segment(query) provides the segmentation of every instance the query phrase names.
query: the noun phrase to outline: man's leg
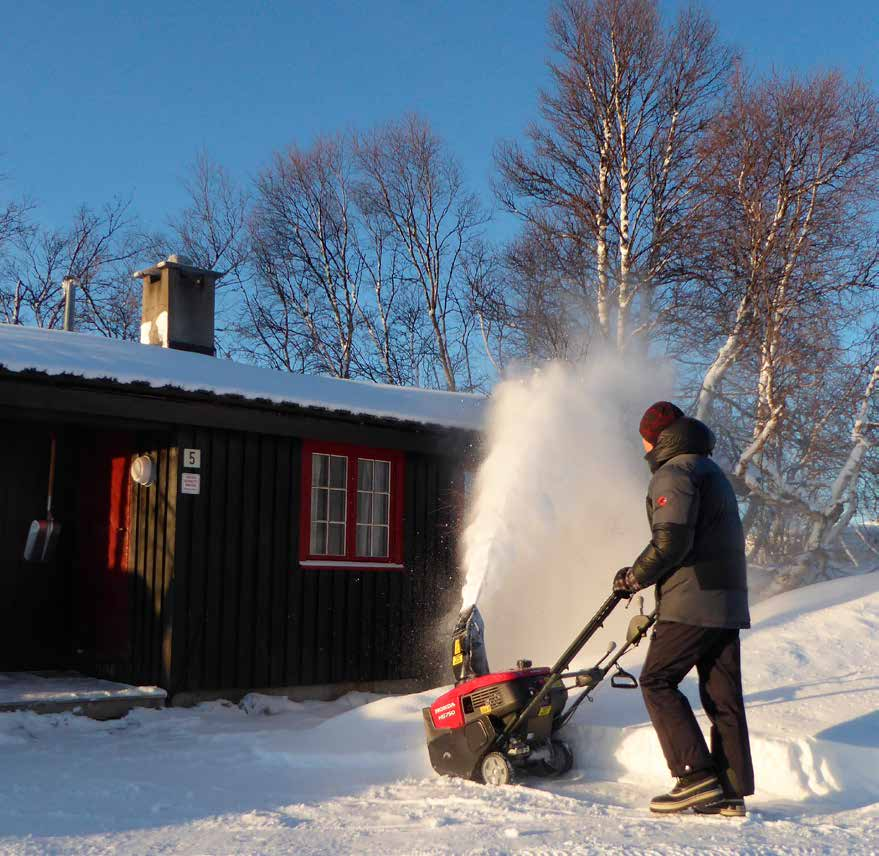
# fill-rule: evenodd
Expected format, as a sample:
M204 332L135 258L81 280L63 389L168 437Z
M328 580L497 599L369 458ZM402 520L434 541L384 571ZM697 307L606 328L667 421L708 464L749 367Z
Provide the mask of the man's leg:
M713 770L712 758L687 698L677 688L686 675L704 656L706 645L718 631L674 622L657 621L640 679L640 683L646 707L672 775L681 778L695 772Z
M711 721L711 754L717 771L722 781L726 797L742 798L754 793L754 778L741 679L739 630L725 630L714 645L697 664L700 695L703 707Z

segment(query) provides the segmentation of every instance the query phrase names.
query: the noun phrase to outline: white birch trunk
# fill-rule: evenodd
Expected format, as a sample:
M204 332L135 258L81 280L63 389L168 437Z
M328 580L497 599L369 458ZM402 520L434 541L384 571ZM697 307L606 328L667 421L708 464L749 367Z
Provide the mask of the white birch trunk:
M607 234L609 225L610 173L611 128L609 119L606 115L603 124L603 140L599 166L598 187L599 201L596 216L596 257L597 279L597 310L599 329L603 339L608 340L610 336L610 301L608 267L609 255Z
M732 331L719 349L715 358L704 376L697 400L696 417L703 421L710 421L714 401L719 394L724 376L737 359L744 346L743 330L750 311L750 293L746 291L739 303Z

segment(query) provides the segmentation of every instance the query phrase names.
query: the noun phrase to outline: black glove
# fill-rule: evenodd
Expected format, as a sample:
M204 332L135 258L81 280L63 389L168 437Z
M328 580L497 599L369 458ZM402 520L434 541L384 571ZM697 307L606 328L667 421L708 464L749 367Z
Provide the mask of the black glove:
M613 591L621 594L624 596L630 596L638 591L640 587L630 567L624 567L617 572L613 580Z

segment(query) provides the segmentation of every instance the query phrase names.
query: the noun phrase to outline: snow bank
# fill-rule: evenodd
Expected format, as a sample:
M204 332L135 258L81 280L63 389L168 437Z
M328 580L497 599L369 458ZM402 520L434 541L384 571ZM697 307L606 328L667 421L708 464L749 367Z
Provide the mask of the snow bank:
M793 801L833 797L871 802L879 799L879 688L875 665L879 656L879 572L813 585L768 599L752 609L753 629L743 632L743 678L757 783L760 794ZM660 787L669 774L654 733L646 720L640 700L600 688L595 703L579 716L573 734L580 756L623 781L640 782L650 780ZM691 676L683 687L696 710L700 710L696 680ZM643 659L643 649L628 661L630 666ZM699 714L707 734L707 718Z
M11 372L38 371L55 376L69 375L94 380L106 379L122 383L145 383L152 387L206 392L385 418L390 418L478 431L482 429L485 400L483 396L342 380L335 378L297 375L197 354L76 333L0 324L0 366Z

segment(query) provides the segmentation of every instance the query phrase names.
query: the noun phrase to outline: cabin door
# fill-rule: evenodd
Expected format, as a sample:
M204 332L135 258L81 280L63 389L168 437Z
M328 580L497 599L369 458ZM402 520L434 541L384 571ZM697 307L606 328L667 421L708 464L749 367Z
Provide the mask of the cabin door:
M82 668L106 678L124 678L130 667L130 597L131 579L128 568L130 513L130 486L129 469L135 445L135 435L119 431L85 431L80 435L78 477L76 492L78 496L75 539L74 600L76 613L73 629L73 645Z

